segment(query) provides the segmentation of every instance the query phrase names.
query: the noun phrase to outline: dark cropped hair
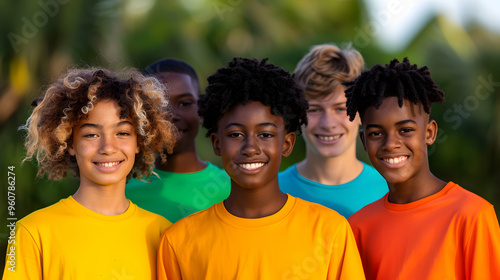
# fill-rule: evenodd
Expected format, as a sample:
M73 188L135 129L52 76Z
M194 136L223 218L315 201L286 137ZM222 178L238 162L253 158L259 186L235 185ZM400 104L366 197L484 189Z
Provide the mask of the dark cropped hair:
M215 73L208 77L208 85L206 89L206 94L202 95L198 101L199 109L198 113L203 119L203 125L207 130L206 137L217 131L218 127L217 125L222 116L236 105L245 104L250 101L258 101L270 107L272 114L283 117L287 132L301 131L300 128L303 124L307 125L307 119L306 112L308 108L308 103L303 97L301 88L298 85L291 74L282 68L273 64L267 62L267 58L260 60L253 58L234 57L229 63L227 67L219 68Z
M406 56L401 63L396 59L385 65L385 67L379 64L375 65L368 70L363 72L355 81L344 83L348 87L345 92L347 99L347 113L352 121L358 111L361 118L368 107L373 106L378 109L382 102L384 97L389 97L393 96L397 97L399 106L403 107L403 99L406 99L415 104L422 104L424 111L430 115L432 104L436 102L444 103L444 93L431 77L430 72L427 66L419 68L416 64L410 64L409 60Z
M167 72L171 72L189 75L194 82L196 83L195 87L200 91L199 80L196 72L192 66L187 63L183 61L171 58L166 58L153 63L148 66L144 68L143 72L148 75L155 75Z

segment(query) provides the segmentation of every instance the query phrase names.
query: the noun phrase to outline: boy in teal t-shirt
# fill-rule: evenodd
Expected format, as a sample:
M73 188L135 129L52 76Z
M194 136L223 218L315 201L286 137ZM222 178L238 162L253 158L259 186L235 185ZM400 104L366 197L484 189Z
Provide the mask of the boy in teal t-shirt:
M157 160L154 171L158 174L159 178L153 175L149 178L152 182L148 183L134 179L130 180L126 187L126 196L140 207L163 216L173 223L180 219L193 213L207 208L216 203L220 202L229 195L230 187L230 180L225 171L210 163L201 160L197 154L195 141L199 129L200 121L197 112L198 108L197 103L199 95L199 84L197 75L194 69L185 62L174 59L163 59L145 68L145 72L154 76L166 86L172 110L172 119L180 134L175 147L173 153L168 155L168 159L166 163Z
M364 65L364 60L359 52L350 48L342 49L332 44L324 44L313 47L309 53L299 62L294 72L295 79L301 86L309 105L307 112L308 125L302 127L303 135L306 146L306 157L300 162L279 173L280 187L282 191L303 199L321 204L335 210L347 218L364 206L382 197L388 190L387 183L379 173L372 167L356 158L356 140L358 136L360 123L359 116L351 123L346 113L346 107L345 86L341 83L352 81L361 73Z

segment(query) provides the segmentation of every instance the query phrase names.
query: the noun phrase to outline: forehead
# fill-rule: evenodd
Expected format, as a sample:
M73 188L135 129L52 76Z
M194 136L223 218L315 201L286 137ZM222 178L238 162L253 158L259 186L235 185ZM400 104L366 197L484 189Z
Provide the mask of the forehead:
M347 99L345 95L345 86L340 86L335 90L327 95L321 96L314 98L307 98L308 102L312 104L316 104L318 105L327 103L329 104L344 103L348 100Z
M256 101L250 101L245 104L239 104L235 106L225 113L222 117L219 122L219 127L223 127L229 123L236 123L251 126L258 125L262 123L272 123L278 126L283 126L284 122L283 117L272 114L270 107L265 105L260 102Z
M89 107L93 107L92 110L89 110L88 113L84 114L79 122L80 125L85 123L106 124L117 122L121 120L128 120L130 117L122 118L120 117L121 109L117 101L108 99L99 101L95 104L91 105L86 105Z
M194 94L198 96L197 84L195 82L189 75L184 73L170 72L164 72L160 73L156 73L155 76L158 80L167 85L169 90L169 95L186 93L190 93Z
M366 109L364 113L361 117L363 125L376 122L377 123L391 120L392 121L397 121L405 119L421 119L425 120L429 118L429 115L425 113L421 104L415 104L406 99L403 99L403 104L401 108L398 103L398 98L392 96L390 97L385 97L382 102L379 108L375 108L375 106L371 106Z

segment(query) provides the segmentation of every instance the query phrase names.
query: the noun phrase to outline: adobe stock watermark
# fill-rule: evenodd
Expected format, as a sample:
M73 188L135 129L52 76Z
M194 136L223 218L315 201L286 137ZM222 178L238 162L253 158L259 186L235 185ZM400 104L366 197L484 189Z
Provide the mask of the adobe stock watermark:
M402 0L391 0L387 2L386 9L383 9L376 12L374 17L360 28L361 27L354 27L355 35L353 39L353 43L356 48L364 48L368 46L373 40L373 38L379 35L382 29L393 24L406 15L410 12L416 0L400 1Z
M29 40L35 37L38 33L39 29L45 26L49 22L49 18L51 18L58 14L61 5L67 4L70 0L39 0L38 4L42 9L36 12L29 18L25 16L21 18L22 26L21 30L21 34L17 34L13 32L8 32L7 37L16 54L19 52L21 44L27 44Z
M224 14L228 12L231 12L244 1L242 0L219 0L213 2L212 5L214 8L221 22L224 20Z
M450 126L453 130L457 130L463 123L463 120L469 118L473 113L479 109L481 103L489 98L495 92L495 88L500 86L500 81L498 82L493 81L492 73L486 77L480 76L477 79L479 83L472 94L465 97L461 103L455 103L443 113L443 120L451 125ZM436 144L444 143L449 138L445 130L439 128L435 143L429 147L428 152L429 157L436 151Z

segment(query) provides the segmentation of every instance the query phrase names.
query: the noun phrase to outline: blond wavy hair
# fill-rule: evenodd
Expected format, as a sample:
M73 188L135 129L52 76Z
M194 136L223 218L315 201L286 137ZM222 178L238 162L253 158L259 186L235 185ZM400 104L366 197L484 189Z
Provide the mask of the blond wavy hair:
M345 82L350 82L356 79L361 73L364 66L364 62L363 58L359 52L349 46L345 49L341 49L337 46L333 44L320 44L312 47L309 53L302 58L297 65L294 71L295 79L304 91L304 96L308 99L313 99L325 97L338 89Z
M33 102L36 106L25 125L19 128L27 130L27 134L25 142L26 156L23 161L32 160L34 156L39 166L38 176L42 177L46 172L49 178L56 181L67 176L68 171L74 170L74 176L79 177L79 171L75 157L71 156L67 149L72 145L74 128L100 100L113 100L121 107L120 118L130 118L136 129L140 151L136 156L134 166L126 178L136 177L140 179L151 175L158 152L162 160L166 160L166 152L171 153L176 141L178 131L172 123L164 86L153 77L146 77L135 69L122 73L123 79L117 74L102 68L92 69L70 69L64 76L53 82L43 94Z

